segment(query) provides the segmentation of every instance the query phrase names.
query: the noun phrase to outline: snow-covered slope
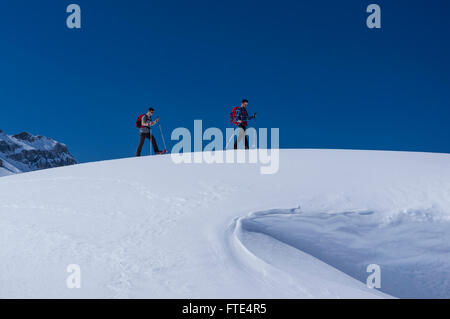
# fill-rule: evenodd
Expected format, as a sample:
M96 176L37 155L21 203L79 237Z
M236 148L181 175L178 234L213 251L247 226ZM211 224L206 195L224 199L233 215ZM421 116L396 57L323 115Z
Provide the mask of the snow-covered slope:
M10 175L12 174L37 170L56 167L76 164L77 162L69 152L66 146L50 138L42 136L34 136L25 132L12 136L8 135L0 130L0 176Z
M134 158L69 166L0 178L0 297L37 297L218 298L321 298L450 297L450 155L418 153L332 150L280 150L280 171L273 175L261 175L256 164L174 164L169 156ZM381 268L381 289L368 289L365 284L368 264L378 264ZM81 289L66 288L67 267L70 263L81 266Z

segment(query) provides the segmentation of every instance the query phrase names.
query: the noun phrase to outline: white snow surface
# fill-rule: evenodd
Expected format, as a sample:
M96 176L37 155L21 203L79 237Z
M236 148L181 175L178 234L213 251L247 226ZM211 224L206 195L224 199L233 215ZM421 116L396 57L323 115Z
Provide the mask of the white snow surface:
M280 150L280 172L272 175L261 175L257 164L173 164L170 155L125 159L68 166L0 178L0 298L392 298L450 298L450 154L336 150ZM381 266L381 289L371 289L365 285L369 263ZM78 264L81 270L81 289L69 289L66 284L68 264Z

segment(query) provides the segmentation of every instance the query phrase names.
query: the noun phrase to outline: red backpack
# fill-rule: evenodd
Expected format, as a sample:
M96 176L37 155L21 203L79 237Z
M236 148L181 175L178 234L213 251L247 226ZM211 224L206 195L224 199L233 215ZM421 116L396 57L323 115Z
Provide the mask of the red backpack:
M240 124L239 123L235 121L235 117L237 109L240 109L240 106L237 106L236 108L235 106L230 114L230 123L232 123L236 125Z
M143 128L142 123L142 118L143 118L145 114L141 114L138 118L136 122L136 127L139 128Z

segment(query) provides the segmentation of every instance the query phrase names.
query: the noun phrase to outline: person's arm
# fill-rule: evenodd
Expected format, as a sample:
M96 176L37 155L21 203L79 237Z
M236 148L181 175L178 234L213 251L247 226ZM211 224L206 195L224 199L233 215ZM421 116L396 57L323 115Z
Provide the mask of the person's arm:
M158 116L155 121L152 122L152 120L149 124L149 126L153 126L157 123L158 123L160 119L159 118Z
M150 127L155 125L155 124L159 122L159 117L154 121L146 122L144 116L141 121L141 125L146 127Z

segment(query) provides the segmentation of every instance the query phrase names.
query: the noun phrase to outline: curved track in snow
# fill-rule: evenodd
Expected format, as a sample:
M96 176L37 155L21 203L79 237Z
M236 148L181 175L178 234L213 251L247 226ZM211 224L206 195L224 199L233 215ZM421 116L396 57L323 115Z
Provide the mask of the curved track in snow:
M306 267L316 269L307 269L308 277L317 272L322 281L327 274L317 270L322 266L332 267L364 283L369 275L366 271L368 265L377 264L381 266L382 291L400 298L450 298L450 218L431 209L427 211L406 211L400 216L385 218L383 214L370 211L352 211L333 213L301 213L300 208L286 210L280 209L257 212L235 219L229 231L231 247L242 262L263 276L269 272L278 273L277 277L291 275L297 279L302 277ZM304 259L316 260L315 263L305 267ZM298 253L297 261L292 257Z
M236 218L227 230L229 248L239 263L248 270L248 274L260 281L264 282L264 286L282 289L290 296L295 295L305 298L346 298L388 298L389 296L374 290L369 292L366 286L360 282L296 247L289 241L281 241L275 232L270 232L256 225L258 219L276 217L280 214L288 216L297 214L297 209L283 211L273 210L254 213L244 217ZM289 238L293 234L285 233L285 237Z

